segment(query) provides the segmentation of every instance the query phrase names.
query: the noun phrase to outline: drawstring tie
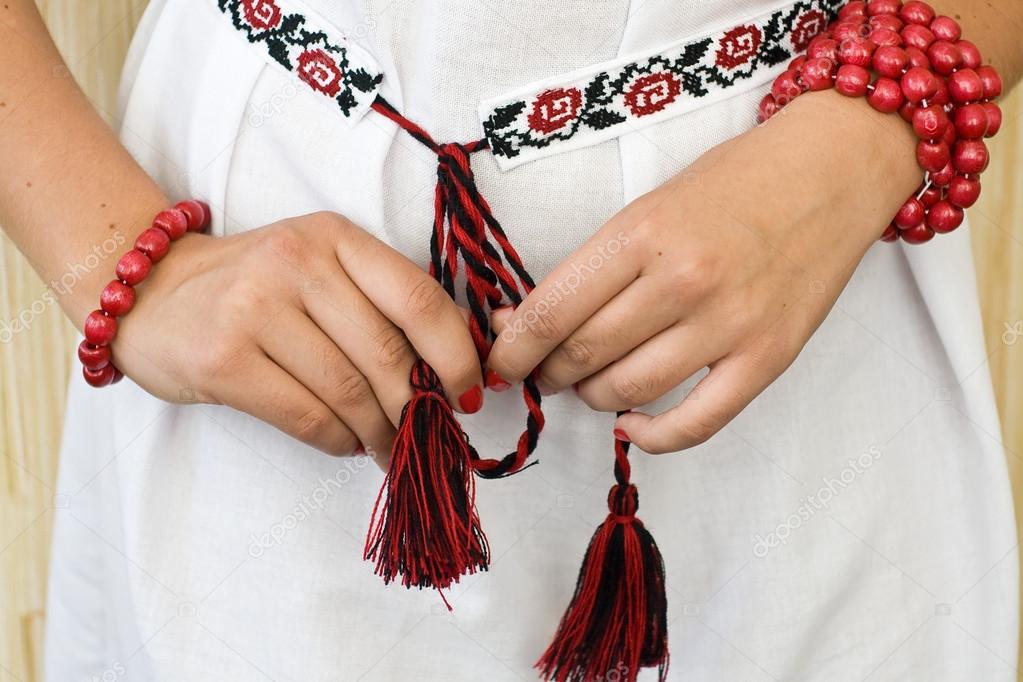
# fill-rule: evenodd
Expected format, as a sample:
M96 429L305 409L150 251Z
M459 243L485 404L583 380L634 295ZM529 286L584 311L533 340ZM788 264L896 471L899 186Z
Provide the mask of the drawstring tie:
M523 382L522 394L527 410L526 425L513 451L498 459L483 459L470 443L444 395L438 376L426 362L418 359L409 378L414 394L403 409L386 476L374 506L363 555L387 584L397 579L406 587L447 589L462 576L489 569L490 549L476 510L474 472L483 478L501 478L524 470L545 423L535 369ZM641 667L658 666L663 681L667 668L666 606L663 561L652 538L635 515L639 496L629 479L628 444L616 441L616 481L609 497L610 514L593 536L582 566L574 596L551 645L537 665L545 679L561 682L593 682L615 671L623 681L634 682ZM439 143L379 95L371 106L437 155L438 163L429 272L453 299L459 272L464 276L469 330L484 370L494 336L490 321L491 312L507 303L517 307L536 286L475 183L470 161L472 153L489 148L486 139L465 143Z

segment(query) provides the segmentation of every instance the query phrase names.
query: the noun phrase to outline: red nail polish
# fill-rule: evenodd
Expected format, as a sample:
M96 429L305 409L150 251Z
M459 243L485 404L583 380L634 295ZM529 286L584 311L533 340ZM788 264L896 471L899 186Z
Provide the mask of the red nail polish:
M359 443L353 453L354 456L361 456L366 454L366 451L363 445Z
M468 414L472 414L477 412L481 409L483 402L483 393L480 385L475 385L458 398L458 403L462 411Z
M488 369L485 374L485 383L487 387L496 392L502 392L510 388L511 384L503 379L503 378L492 369Z
M625 431L619 428L614 428L613 433L615 439L625 442L632 442L628 436Z

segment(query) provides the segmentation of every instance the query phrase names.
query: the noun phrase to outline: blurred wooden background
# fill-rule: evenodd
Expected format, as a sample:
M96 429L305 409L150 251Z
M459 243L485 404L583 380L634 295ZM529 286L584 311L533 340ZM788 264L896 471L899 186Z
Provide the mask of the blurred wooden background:
M74 332L57 306L44 306L44 287L10 241L0 236L0 502L0 682L36 682L42 679L39 664L57 457ZM980 204L970 211L991 367L1003 421L1004 437L1017 500L1023 491L1023 324L1023 173L1015 172L1023 161L1023 88L1005 100L1005 126L993 145L994 162L984 177L985 192ZM71 71L112 125L117 82L125 52L146 0L99 0L91 2L38 1ZM31 311L31 327L8 338L2 324L25 311Z

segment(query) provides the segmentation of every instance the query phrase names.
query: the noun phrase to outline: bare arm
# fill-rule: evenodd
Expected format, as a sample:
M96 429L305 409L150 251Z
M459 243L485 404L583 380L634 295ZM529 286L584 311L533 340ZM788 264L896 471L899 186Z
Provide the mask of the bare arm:
M457 410L476 411L482 402L480 368L468 329L455 304L427 273L341 216L325 212L291 219L221 239L192 233L182 237L139 288L139 299L129 315L121 318L112 349L117 368L151 393L169 402L197 401L227 404L270 423L303 442L333 454L345 454L362 447L387 454L404 403L410 398L409 372L418 354L433 365ZM54 286L54 294L79 328L113 274L116 261L169 200L126 151L70 77L31 0L2 0L0 20L0 223L46 282L55 282L72 266L82 276L84 263L96 265L69 289ZM385 284L348 274L340 264L357 251L365 272L388 272ZM320 284L313 292L307 285L311 279Z
M680 175L631 203L545 279L516 311L496 314L495 325L516 331L500 335L489 356L489 367L506 380L519 380L539 364L541 380L554 390L574 385L581 399L596 410L617 411L642 406L664 395L705 366L711 370L677 406L654 416L632 411L617 418L615 436L632 441L647 452L662 453L693 447L718 432L787 368L831 309L864 255L923 176L915 157L916 137L901 117L875 112L865 98L847 98L832 89L800 96L767 123L711 149ZM976 44L987 62L999 69L1006 89L1017 82L1023 71L1023 3L1018 0L933 0L934 9L961 21L964 38ZM567 273L613 243L629 245L557 307L539 306Z
M964 38L976 44L982 53L985 63L991 64L999 70L1007 89L1019 81L1023 74L1023 43L1019 40L1023 30L1023 3L1018 0L934 0L930 3L938 13L953 17L962 25Z
M54 291L64 309L79 328L96 301L101 287L110 279L116 259L134 240L155 213L168 203L163 193L129 155L69 75L32 0L6 0L0 10L0 157L4 161L0 178L0 223L46 282L59 280L69 263L79 264L112 235L119 234L126 244L69 290Z

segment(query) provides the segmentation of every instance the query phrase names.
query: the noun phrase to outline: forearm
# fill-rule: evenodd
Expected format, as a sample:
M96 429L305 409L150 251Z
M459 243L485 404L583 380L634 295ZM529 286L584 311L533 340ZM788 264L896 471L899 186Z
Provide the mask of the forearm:
M0 153L4 166L0 179L0 224L46 282L50 283L61 305L75 323L80 325L103 285L111 277L116 259L148 225L148 220L167 203L160 189L133 160L69 75L31 0L7 0L0 16Z
M993 65L999 72L1007 89L1023 78L1023 45L1020 41L1020 36L1023 32L1023 3L1019 0L928 0L937 13L955 18L962 26L963 38L977 45L986 63Z
M846 97L831 89L799 96L767 125L752 132L755 149L773 149L771 164L777 168L785 156L792 157L788 177L799 178L803 204L827 206L828 215L834 217L829 239L857 239L866 245L879 236L880 231L913 189L920 184L924 174L916 164L916 138L911 127L897 115L878 113L861 97ZM937 12L949 10L948 4L957 4L958 13L950 14L962 22L963 38L976 44L987 63L1000 70L1006 87L1017 81L1023 69L1023 53L1017 38L1023 18L1023 4L1015 0L977 0L955 3L934 3ZM792 211L785 206L777 206L777 215L789 215ZM843 224L843 216L849 216L848 224ZM735 141L741 147L747 141ZM803 159L804 168L800 168L799 159Z

